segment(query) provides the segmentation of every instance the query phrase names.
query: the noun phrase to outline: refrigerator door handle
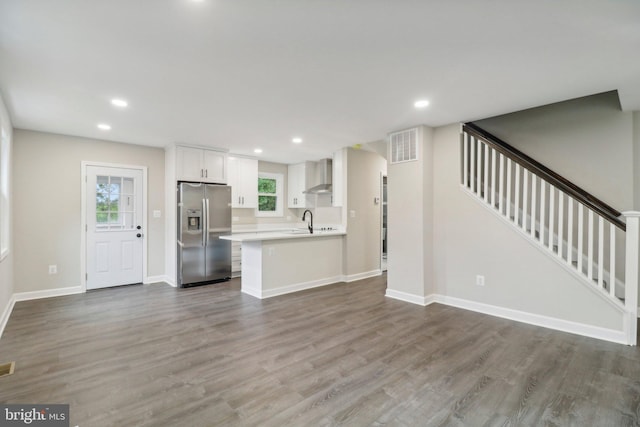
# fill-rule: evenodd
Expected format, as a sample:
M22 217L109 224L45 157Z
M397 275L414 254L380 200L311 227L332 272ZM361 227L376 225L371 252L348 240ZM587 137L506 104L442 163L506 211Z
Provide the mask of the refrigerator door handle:
M202 246L206 246L206 238L207 234L208 234L206 230L208 229L207 220L208 218L207 211L204 197L202 200Z
M206 202L206 219L207 217L206 225L207 227L205 231L205 237L206 235L205 242L207 246L209 243L209 200L207 197Z

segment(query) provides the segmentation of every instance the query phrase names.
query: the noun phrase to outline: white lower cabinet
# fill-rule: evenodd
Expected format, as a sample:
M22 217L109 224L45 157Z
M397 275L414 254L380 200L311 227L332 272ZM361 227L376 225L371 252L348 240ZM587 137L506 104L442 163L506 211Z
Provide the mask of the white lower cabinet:
M232 241L232 277L241 277L241 269L242 265L241 258L242 260L241 253L241 242Z

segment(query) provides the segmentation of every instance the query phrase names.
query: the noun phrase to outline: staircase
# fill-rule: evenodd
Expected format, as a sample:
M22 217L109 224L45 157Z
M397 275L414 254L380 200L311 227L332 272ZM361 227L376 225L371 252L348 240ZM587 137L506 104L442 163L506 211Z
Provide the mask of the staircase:
M638 268L640 212L627 212L621 213L515 148L472 123L465 123L461 131L461 184L465 191L490 209L582 281L585 285L625 313L623 329L628 345L636 345L637 335L638 292Z

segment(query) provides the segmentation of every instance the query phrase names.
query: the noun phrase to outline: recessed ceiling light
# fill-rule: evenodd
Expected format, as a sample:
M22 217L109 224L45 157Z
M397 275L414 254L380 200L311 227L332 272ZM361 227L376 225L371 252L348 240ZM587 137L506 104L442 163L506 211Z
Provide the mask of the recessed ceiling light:
M302 138L296 137L292 139L292 142L297 144L302 143Z
M107 131L107 130L111 130L111 126L107 124L101 123L102 124L98 124L97 126L99 129Z
M254 153L259 154L263 152L263 150L259 148L255 148L257 149L254 149Z
M414 106L417 108L424 108L428 106L429 105L429 101L427 100L419 100L414 103Z
M111 101L112 105L119 107L123 107L123 108L128 106L128 102L126 100L120 99L112 99Z

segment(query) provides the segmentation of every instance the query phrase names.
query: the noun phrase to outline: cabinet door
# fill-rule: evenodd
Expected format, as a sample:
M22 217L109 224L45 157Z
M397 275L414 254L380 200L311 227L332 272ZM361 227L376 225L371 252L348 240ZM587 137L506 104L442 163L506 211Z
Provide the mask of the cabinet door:
M177 180L188 181L194 181L199 182L203 180L205 174L204 172L202 150L188 147L177 147L176 151L177 163L176 168L177 166Z
M242 190L242 207L247 208L257 208L258 206L258 161L254 159L242 159L240 171L241 171L240 179Z
M258 204L257 182L258 178L258 161L254 159L234 158L229 158L228 169L228 181L232 188L232 208L256 208Z
M301 205L303 201L302 194L302 190L300 190L300 181L302 176L304 176L304 163L300 164L293 164L288 166L288 191L287 189L288 197L288 204L289 208L303 207Z
M216 183L223 184L227 184L227 154L222 152L207 150L203 150L204 172L204 182Z

